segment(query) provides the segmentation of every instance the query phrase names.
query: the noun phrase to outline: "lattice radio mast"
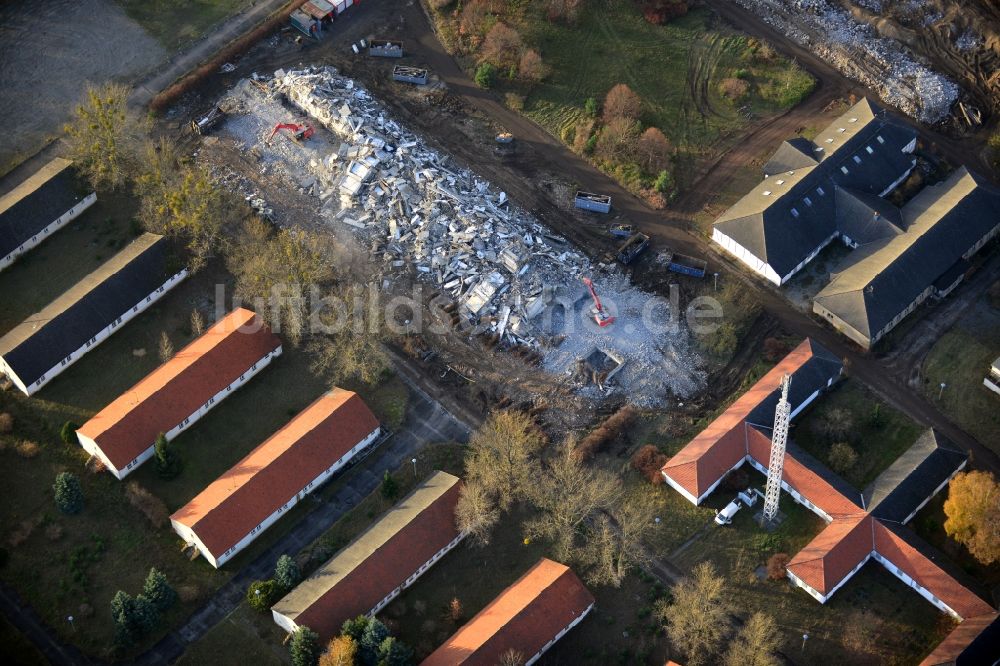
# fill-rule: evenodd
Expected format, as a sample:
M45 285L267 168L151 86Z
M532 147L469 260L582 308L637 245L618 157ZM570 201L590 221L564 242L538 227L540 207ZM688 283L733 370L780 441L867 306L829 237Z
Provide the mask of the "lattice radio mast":
M778 511L781 483L787 440L791 410L791 406L788 400L788 393L791 380L790 375L785 374L781 382L781 397L776 407L772 437L768 474L765 492L765 501L762 513L764 524L774 519Z

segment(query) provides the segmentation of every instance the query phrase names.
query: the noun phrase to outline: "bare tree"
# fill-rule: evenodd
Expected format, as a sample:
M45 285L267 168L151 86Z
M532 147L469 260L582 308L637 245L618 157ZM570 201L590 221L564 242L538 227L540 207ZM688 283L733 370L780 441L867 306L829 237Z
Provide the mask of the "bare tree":
M606 123L616 118L627 118L633 120L638 119L642 108L641 98L625 84L619 83L612 87L606 95L603 108L603 116Z
M94 188L118 189L128 181L135 165L137 149L148 127L148 121L126 107L130 89L120 84L108 83L98 87L88 85L81 101L73 110L72 118L64 127L70 154L77 168L90 182Z
M647 173L655 174L667 168L670 162L671 144L660 129L651 126L645 130L638 140L637 151L640 163Z
M724 662L725 666L777 666L780 662L775 656L779 643L776 623L770 615L762 612L752 614L731 644L725 655Z
M191 332L193 336L199 336L205 331L205 323L204 318L199 309L195 308L191 311L190 324Z
M712 564L706 561L699 564L694 568L690 577L675 585L673 589L673 603L668 605L661 603L658 607L658 613L665 622L671 644L687 655L687 664L698 666L710 663L730 629L729 621L730 605L727 599L724 581Z
M544 79L547 74L548 68L543 62L539 53L533 49L527 49L521 56L518 70L520 78L533 83L537 83Z
M544 438L528 415L515 409L493 413L472 437L465 462L468 481L479 483L484 490L494 496L500 509L506 511L512 504L525 498L530 487L536 483L539 473L538 454L544 442Z
M524 654L512 648L504 652L500 657L499 666L524 666L525 662Z
M484 546L489 544L492 529L499 519L499 512L495 500L478 481L466 481L463 485L456 507L456 524L461 532L467 532L475 543Z
M647 494L641 493L628 496L618 503L610 513L601 513L595 518L592 532L587 538L585 558L591 566L587 576L589 582L596 585L619 586L632 568L649 563L649 556L644 544L654 525L655 507Z
M608 121L600 131L596 146L596 153L605 160L618 162L628 161L635 155L637 139L640 126L638 122L625 117L617 116Z
M486 35L480 53L480 59L493 64L505 70L518 65L523 45L522 38L516 30L501 22L497 22Z
M621 492L621 485L616 476L604 470L591 467L585 464L575 450L574 441L566 440L549 460L544 472L533 481L529 488L529 495L539 514L525 523L526 535L531 538L541 537L552 541L555 557L562 559L573 559L581 556L576 539L579 531L586 521L599 511L613 506Z
M159 341L158 348L158 352L161 363L165 363L173 357L174 353L174 347L168 335L165 331L162 331Z

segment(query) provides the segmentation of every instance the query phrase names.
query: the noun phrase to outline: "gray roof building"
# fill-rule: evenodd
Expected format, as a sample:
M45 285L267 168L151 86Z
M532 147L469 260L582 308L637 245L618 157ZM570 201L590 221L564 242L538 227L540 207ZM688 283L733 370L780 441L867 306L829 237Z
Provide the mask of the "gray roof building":
M167 282L186 274L186 270L172 263L168 242L163 237L146 232L39 312L29 317L0 339L0 369L29 394L57 373L51 371L64 367L98 342L126 316L145 308L145 303L156 300Z
M863 98L812 141L800 137L784 142L764 168L766 178L715 221L713 238L753 268L779 285L799 270L827 243L838 236L848 236L855 246L858 241L846 232L866 229L865 240L893 233L891 219L868 225L859 224L859 216L865 208L881 211L887 205L874 201L889 192L908 175L914 165L915 130L894 122L880 107ZM840 190L849 191L850 197L838 196ZM741 256L744 251L754 259Z
M936 430L931 429L922 433L911 447L873 481L863 492L865 507L877 518L904 524L959 471L966 465L969 456Z
M956 265L979 248L1000 227L1000 192L962 166L942 183L926 187L899 211L903 233L892 233L855 251L834 274L832 282L815 297L814 310L832 319L837 327L864 346L870 346L894 326L932 291L936 282ZM953 285L964 271L959 270L952 279L943 281Z

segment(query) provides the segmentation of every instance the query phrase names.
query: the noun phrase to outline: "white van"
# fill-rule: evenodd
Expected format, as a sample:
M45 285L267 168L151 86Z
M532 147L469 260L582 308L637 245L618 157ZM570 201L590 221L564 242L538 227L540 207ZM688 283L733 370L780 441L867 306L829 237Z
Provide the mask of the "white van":
M723 510L716 513L715 519L715 523L719 525L727 525L731 523L734 516L740 510L741 505L738 499L731 501Z

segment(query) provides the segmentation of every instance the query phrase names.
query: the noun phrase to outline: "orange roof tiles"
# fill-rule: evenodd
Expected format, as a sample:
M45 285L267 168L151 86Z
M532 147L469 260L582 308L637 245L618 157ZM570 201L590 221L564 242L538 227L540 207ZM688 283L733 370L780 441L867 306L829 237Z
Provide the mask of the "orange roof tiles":
M786 451L782 479L799 494L831 517L848 516L862 512L861 506L844 495L820 475L797 460L791 452ZM747 427L748 451L751 456L766 468L769 464L771 441L765 434L753 428Z
M902 536L876 520L874 531L875 550L883 557L939 599L963 618L973 617L993 612L993 608L983 600L956 580L932 560L905 541Z
M574 573L565 565L543 558L526 573L503 592L426 659L422 666L452 666L460 664L471 666L496 666L505 651L514 648L529 659L539 652L565 628L587 611L594 602L594 598Z
M993 612L964 620L948 634L948 635L924 660L920 662L919 666L951 666L990 625L997 620L1000 614Z
M255 363L280 346L280 341L254 312L240 308L228 314L170 359L112 402L82 426L78 432L94 441L117 469L122 469L152 445L159 433L171 430L217 394L235 381Z
M173 520L192 529L210 552L217 558L240 540L378 427L378 421L359 396L352 392L337 388L322 396L171 516Z
M855 516L834 520L791 560L787 567L789 571L815 590L825 595L830 593L854 568L872 552L872 519L864 513Z
M318 633L324 642L339 634L344 621L367 613L460 534L455 523L455 509L462 485L458 478L444 472L437 472L380 519L273 607L274 611L291 619L299 626L306 626Z
M806 339L801 343L663 466L663 471L692 495L698 499L728 470L746 455L745 422L750 413L773 392L778 388L784 375L794 373L813 356L810 339Z

